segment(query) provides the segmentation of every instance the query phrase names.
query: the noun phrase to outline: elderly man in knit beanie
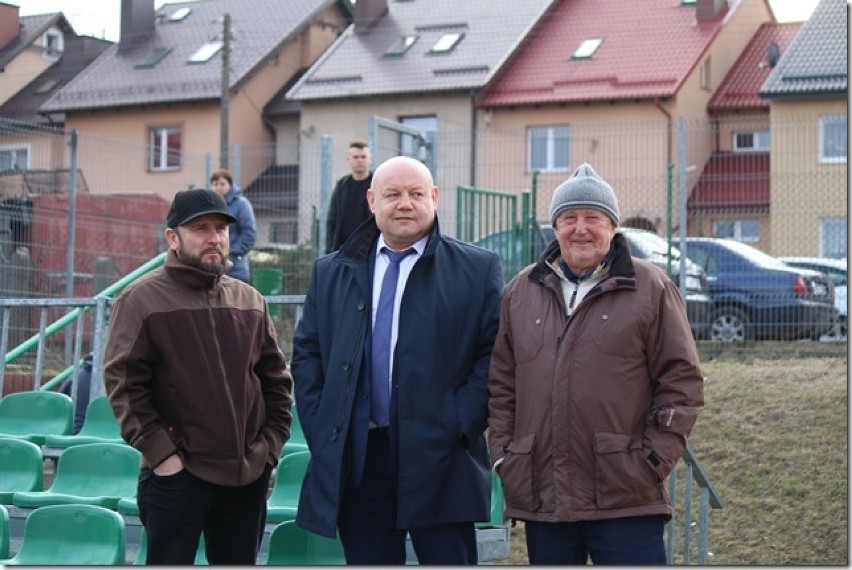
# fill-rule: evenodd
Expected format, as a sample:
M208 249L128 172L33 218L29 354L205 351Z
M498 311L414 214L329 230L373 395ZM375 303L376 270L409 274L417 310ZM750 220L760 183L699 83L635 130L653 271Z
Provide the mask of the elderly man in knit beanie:
M489 371L489 423L488 440L494 469L501 478L506 502L505 517L524 521L530 564L618 564L667 564L662 531L674 512L664 482L680 458L703 403L703 384L697 351L679 290L661 269L644 260L632 258L626 240L616 231L620 213L614 189L585 162L554 191L549 215L557 236L536 262L521 271L504 289L499 328Z

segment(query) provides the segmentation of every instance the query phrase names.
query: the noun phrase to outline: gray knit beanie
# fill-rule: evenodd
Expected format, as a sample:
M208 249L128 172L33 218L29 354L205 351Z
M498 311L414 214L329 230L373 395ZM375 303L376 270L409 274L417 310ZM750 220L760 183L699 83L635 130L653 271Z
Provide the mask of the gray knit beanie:
M605 213L617 227L619 220L619 209L617 199L611 186L600 177L588 163L582 163L568 179L558 186L554 192L551 203L550 212L551 224L554 225L557 218L562 212L568 209L594 209Z

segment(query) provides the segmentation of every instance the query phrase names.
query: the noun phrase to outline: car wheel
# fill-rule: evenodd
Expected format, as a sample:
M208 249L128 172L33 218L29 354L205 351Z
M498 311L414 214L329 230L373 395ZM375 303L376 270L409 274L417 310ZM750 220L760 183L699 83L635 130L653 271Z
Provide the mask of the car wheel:
M843 315L838 317L838 321L835 326L836 326L836 332L839 337L847 337L847 316Z
M747 315L740 309L736 307L722 307L715 310L710 326L710 339L715 341L730 342L741 342L747 339L749 335L749 325L750 321Z

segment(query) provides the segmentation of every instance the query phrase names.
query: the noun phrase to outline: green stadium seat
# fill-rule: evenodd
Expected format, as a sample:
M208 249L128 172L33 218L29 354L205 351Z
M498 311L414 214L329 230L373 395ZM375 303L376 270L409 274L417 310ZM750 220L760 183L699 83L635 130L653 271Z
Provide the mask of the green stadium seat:
M279 463L275 476L272 493L267 502L267 523L278 523L295 519L302 484L310 457L310 453L306 451L285 454Z
M5 506L0 505L0 559L5 559L9 558L10 551L11 535L10 519L8 511Z
M276 526L270 535L268 545L267 565L345 565L346 561L342 545L339 538L331 539L305 531L296 525L294 521L286 521Z
M491 503L490 510L490 519L486 522L479 522L475 524L475 528L480 529L497 527L504 525L504 497L501 480L493 470L491 473L492 481Z
M30 441L38 445L42 445L47 434L60 434L67 435L72 433L73 421L73 400L68 396L59 392L43 391L27 391L11 393L0 399L0 437L13 437Z
M290 437L288 441L285 445L296 445L294 444L302 445L307 449L307 445L305 437L299 418L297 407L295 403L291 407L292 420L290 428Z
M124 497L119 500L117 504L117 511L123 515L134 516L138 517L139 513L138 503L136 497Z
M126 444L112 443L90 443L77 445L68 448L59 455L53 482L49 489L39 492L15 492L12 498L12 504L20 507L33 508L62 504L83 504L96 505L116 510L120 498L136 496L139 470L140 456L138 451Z
M111 405L107 396L100 396L91 400L87 407L84 422L78 434L66 435L45 435L43 446L51 448L64 448L85 443L109 442L114 443L125 443L120 434L120 430Z
M125 523L119 514L106 508L91 505L75 504L46 506L29 513L26 520L20 548L14 557L0 561L3 565L125 565Z
M13 493L23 491L41 491L43 487L43 460L41 451L38 445L28 441L11 437L0 437L0 479L0 504L12 504Z

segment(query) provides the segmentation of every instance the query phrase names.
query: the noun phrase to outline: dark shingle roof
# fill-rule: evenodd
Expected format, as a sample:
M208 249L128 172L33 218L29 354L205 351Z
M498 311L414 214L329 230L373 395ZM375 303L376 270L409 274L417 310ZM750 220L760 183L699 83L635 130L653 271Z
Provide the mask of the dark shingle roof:
M710 21L696 22L696 4L685 4L680 0L562 0L547 16L477 101L479 107L504 106L518 104L669 97L674 95L743 0L732 0ZM573 59L573 55L583 40L602 37L602 44L589 59Z
M487 83L554 0L397 0L388 2L388 12L367 31L356 31L353 24L310 69L303 79L286 96L295 100L327 99L385 94L419 93L481 88ZM439 38L452 31L465 34L450 52L438 54L427 53ZM386 52L404 35L417 35L418 39L403 55L385 56Z
M708 103L708 112L713 113L735 110L748 110L769 109L769 102L759 96L760 88L773 69L769 59L769 52L771 44L777 46L779 55L785 52L802 24L797 22L788 24L763 23L738 58Z
M61 13L53 13L20 17L20 32L17 38L11 42L0 51L0 71L25 49L30 47L33 42L50 27L55 25L60 27L64 30L73 33L73 30L68 22Z
M848 91L848 60L847 43L848 28L847 5L846 0L820 0L809 20L805 22L785 53L760 90L760 95L768 98L786 96L794 96L824 94L842 94Z
M64 85L78 74L101 54L113 44L108 41L90 37L67 34L64 39L64 49L61 58L0 107L0 116L30 123L45 122L45 117L38 114L39 107Z
M221 51L203 64L187 64L188 58L205 43L222 38L222 16L228 12L231 21L230 82L231 88L238 86L280 46L297 35L322 11L335 4L336 0L235 0L200 0L166 4L157 11L153 34L133 48L120 53L118 45L113 46L43 106L41 111L48 112L214 99L220 97ZM172 50L151 68L136 68L158 48ZM172 23L168 17L184 7L192 9L188 16Z

